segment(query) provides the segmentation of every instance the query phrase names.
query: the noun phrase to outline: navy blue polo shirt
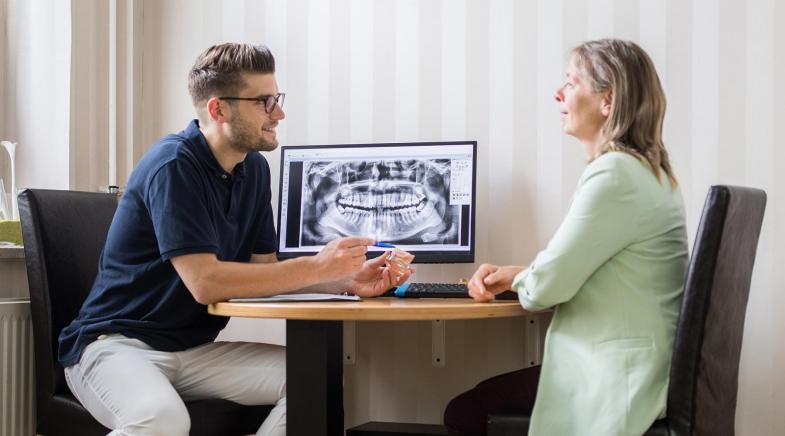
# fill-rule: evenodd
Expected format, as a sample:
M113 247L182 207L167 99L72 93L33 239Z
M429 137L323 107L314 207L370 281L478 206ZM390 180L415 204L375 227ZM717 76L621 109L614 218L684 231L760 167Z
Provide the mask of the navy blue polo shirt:
M171 257L192 253L214 253L219 260L247 262L253 253L262 254L276 252L276 240L272 214L269 165L261 154L252 152L228 174L220 167L194 119L183 132L163 137L146 153L132 173L109 230L106 244L100 258L97 278L77 318L60 333L59 361L65 368L78 362L84 348L101 334L118 333L141 340L155 349L165 351L179 351L213 341L229 319L208 314L205 305L199 304L185 286L170 262Z

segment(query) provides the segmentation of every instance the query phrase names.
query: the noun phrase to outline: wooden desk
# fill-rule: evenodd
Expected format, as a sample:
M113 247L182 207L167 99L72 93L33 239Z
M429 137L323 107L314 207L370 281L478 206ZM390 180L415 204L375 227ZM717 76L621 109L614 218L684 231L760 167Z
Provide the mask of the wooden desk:
M469 299L414 299L376 298L355 302L306 302L238 303L222 302L209 305L208 312L214 315L265 318L286 318L287 350L287 434L292 435L343 435L344 430L343 413L343 361L343 320L377 321L392 320L430 320L475 319L522 316L527 314L517 301L498 301L491 303L477 303Z

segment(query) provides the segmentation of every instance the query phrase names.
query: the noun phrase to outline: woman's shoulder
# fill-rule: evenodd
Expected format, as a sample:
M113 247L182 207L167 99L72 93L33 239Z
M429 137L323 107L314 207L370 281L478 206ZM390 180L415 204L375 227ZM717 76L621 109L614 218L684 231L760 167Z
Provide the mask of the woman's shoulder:
M673 190L664 174L660 175L665 179L660 181L645 161L633 155L623 152L608 152L598 157L589 164L582 175L578 185L578 193L591 194L595 196L606 197L615 201L621 198L633 199L637 202L648 203L658 203L650 200L665 195L670 196Z
M619 171L638 171L643 169L650 170L644 160L626 152L620 151L612 151L603 154L592 161L589 165L590 168L595 167L598 169L615 169Z
M585 182L592 178L596 179L599 178L612 184L616 184L620 183L624 185L637 184L656 177L648 165L644 160L625 152L614 151L603 154L592 161L585 169L582 179ZM606 177L597 177L602 175Z
M624 152L608 152L592 160L585 169L583 175L582 180L586 181L590 178L595 178L600 175L608 176L603 178L609 181L616 181L633 177L643 169L647 169L644 163L634 156Z
M683 203L679 189L671 185L666 175L661 170L659 179L646 161L626 152L609 152L597 158L589 164L581 178L579 189L585 192L591 192L614 199L625 198L633 199L643 208L655 205L669 204L678 205Z

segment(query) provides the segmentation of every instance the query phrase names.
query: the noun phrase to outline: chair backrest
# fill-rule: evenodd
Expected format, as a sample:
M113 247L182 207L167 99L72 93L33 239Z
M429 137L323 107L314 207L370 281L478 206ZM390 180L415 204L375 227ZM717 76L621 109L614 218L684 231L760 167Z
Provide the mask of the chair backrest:
M684 293L675 337L668 397L668 424L671 436L704 435L733 435L734 431L738 381L738 371L745 316L755 255L766 204L766 194L762 190L733 186L711 186L706 199L685 282Z
M34 343L36 383L36 399L39 418L46 413L47 406L53 395L68 391L62 368L56 361L59 332L76 317L94 282L97 272L98 263L117 204L117 197L112 194L28 189L19 194L19 210L22 226L32 314Z

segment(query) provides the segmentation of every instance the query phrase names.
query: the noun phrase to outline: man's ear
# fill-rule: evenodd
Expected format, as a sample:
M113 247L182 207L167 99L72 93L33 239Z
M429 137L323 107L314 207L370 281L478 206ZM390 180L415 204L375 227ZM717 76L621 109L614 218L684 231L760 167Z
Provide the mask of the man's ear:
M613 100L611 91L607 91L609 92L604 93L601 103L601 112L604 117L609 117L611 113L612 105L612 100Z
M228 121L230 116L230 110L229 105L224 103L223 101L216 97L212 97L207 101L206 106L207 112L211 121L218 124L223 123Z

